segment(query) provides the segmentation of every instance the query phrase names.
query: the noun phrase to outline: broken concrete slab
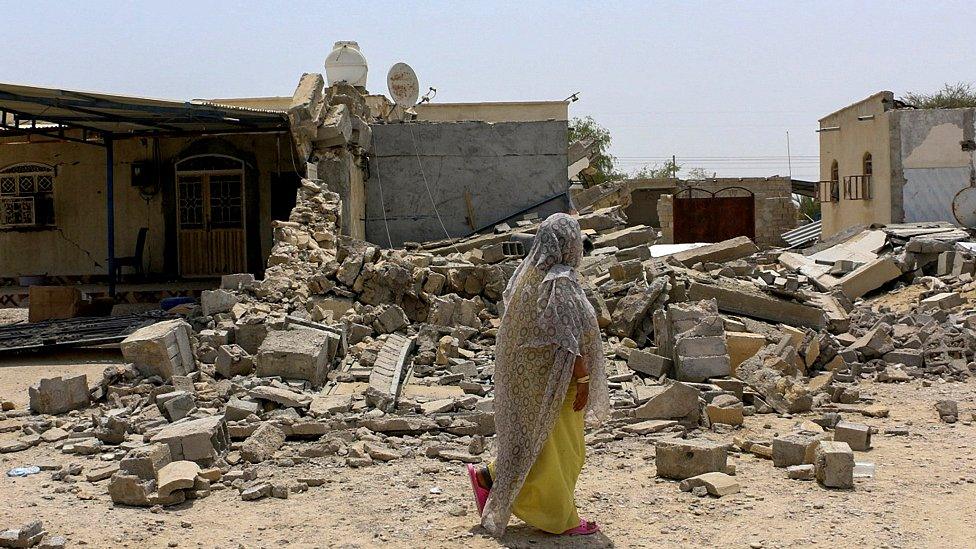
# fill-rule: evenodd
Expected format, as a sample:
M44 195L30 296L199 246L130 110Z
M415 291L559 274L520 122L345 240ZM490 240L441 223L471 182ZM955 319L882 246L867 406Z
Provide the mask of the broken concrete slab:
M676 253L671 256L689 268L698 262L705 263L711 262L720 263L746 257L760 251L754 242L746 236L742 236L697 248Z
M852 300L862 296L901 276L902 270L894 260L888 257L881 257L868 262L840 279L838 284L845 295Z
M108 490L113 503L123 505L146 507L150 506L150 495L156 491L156 482L155 477L148 479L135 475L127 474L120 471L112 476L109 483Z
M134 448L119 462L121 474L132 475L144 480L153 480L157 478L159 469L172 461L172 455L168 444L156 443Z
M641 435L653 434L670 428L679 425L678 421L668 420L646 420L644 421L623 426L621 430L626 433Z
M871 447L871 438L872 428L868 425L842 421L835 424L833 437L834 441L847 443L853 451L868 451Z
M157 490L159 497L165 498L172 494L174 491L193 488L197 476L201 470L199 465L193 461L183 460L172 462L166 465L159 470L157 484L159 485Z
M726 345L730 361L731 375L735 375L735 371L738 366L747 359L752 357L767 344L766 337L761 334L757 334L746 332L726 332Z
M671 382L661 386L649 386L644 388L650 393L648 399L635 409L635 416L639 419L675 419L684 420L697 424L699 415L699 405L700 391L684 383L678 382Z
M232 292L222 289L215 290L205 290L201 292L201 305L202 311L205 316L211 316L216 314L230 312L238 302L238 298Z
M731 313L782 323L819 329L825 325L825 318L822 310L797 303L777 299L758 292L750 291L744 288L710 285L693 282L688 291L689 299L696 300L716 299L720 310Z
M254 369L254 360L242 347L236 344L218 346L215 364L215 369L216 373L225 378L230 379L236 376L250 374Z
M640 349L632 349L627 358L627 365L631 370L656 378L667 375L672 369L673 363L671 359Z
M258 386L251 389L248 394L251 398L261 400L272 402L284 407L291 408L308 408L313 400L312 396L307 394L294 391L280 387L272 386Z
M121 342L121 351L126 362L132 363L146 376L158 376L167 381L174 375L187 375L196 369L196 363L190 340L191 326L183 320L177 319L158 323L139 329Z
M709 472L682 480L679 486L680 490L686 492L692 491L697 487L702 486L706 488L708 494L713 496L720 497L740 492L740 486L735 478L723 472Z

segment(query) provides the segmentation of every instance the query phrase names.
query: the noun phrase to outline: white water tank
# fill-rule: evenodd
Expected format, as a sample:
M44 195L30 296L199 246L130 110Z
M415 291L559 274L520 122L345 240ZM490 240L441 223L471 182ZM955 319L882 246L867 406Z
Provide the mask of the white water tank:
M360 50L357 41L336 41L332 50L326 58L325 63L326 76L328 85L332 86L336 82L345 82L354 86L365 87L367 78L367 60Z

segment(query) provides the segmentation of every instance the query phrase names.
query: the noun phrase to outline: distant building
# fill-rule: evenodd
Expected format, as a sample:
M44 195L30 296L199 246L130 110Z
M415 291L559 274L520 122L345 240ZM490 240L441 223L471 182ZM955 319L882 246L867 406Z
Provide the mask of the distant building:
M915 109L896 100L891 91L882 91L819 119L821 180L816 191L821 202L823 226L822 237L828 237L848 227L861 224L936 221L958 222L953 212L953 200L961 190L976 184L974 109Z

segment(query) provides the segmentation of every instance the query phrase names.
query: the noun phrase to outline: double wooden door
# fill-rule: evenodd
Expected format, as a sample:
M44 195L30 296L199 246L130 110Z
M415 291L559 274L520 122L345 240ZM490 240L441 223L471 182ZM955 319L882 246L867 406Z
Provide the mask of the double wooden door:
M247 272L245 222L244 173L242 164L239 169L199 170L177 170L176 183L177 189L179 267L181 275L190 278ZM222 164L236 160L223 158Z

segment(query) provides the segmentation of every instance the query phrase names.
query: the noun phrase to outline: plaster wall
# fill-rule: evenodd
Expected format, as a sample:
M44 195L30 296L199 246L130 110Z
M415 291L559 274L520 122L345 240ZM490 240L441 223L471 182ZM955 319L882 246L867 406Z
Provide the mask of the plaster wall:
M0 141L0 168L19 163L32 162L56 166L54 198L56 227L24 230L0 229L0 278L35 275L68 276L106 275L107 271L107 254L105 178L105 149L91 145L59 141L21 142L24 138ZM149 227L144 256L146 273L176 275L175 254L175 237L168 234L175 219L175 202L170 198L174 179L173 162L189 147L203 138L160 139L159 146L162 163L162 185L169 187L151 196L141 196L139 188L131 185L131 163L152 159L151 140L135 139L116 140L115 147L114 190L116 227L115 236L115 252L118 257L132 255L135 251L137 233L141 227ZM272 172L293 172L289 153L290 141L287 136L263 135L237 135L219 138L232 147L248 154L256 177L256 189L246 190L251 200L257 200L256 215L248 218L248 239L258 238L260 247L252 255L260 255L259 262L270 253L272 241L270 202Z
M931 221L942 221L957 222L952 212L952 202L957 193L962 189L976 184L976 161L973 150L965 150L962 144L967 141L972 142L976 129L974 122L974 109L927 109L899 111L896 115L900 118L900 149L904 180L904 218L906 222Z
M820 120L820 181L830 181L832 161L837 161L839 174L839 200L835 202L825 202L821 203L822 221L822 237L826 238L848 227L861 224L898 222L899 212L897 207L893 208L892 193L893 175L899 171L892 161L892 153L890 123L891 111L886 110L893 99L891 92L880 92L862 101L853 104L825 117ZM866 152L872 155L872 198L865 200L850 200L843 197L843 177L863 174L863 159Z
M473 122L384 124L372 125L373 148L366 185L366 239L384 246L398 246L407 241L424 241L444 239L444 227L450 237L466 236L475 229L495 222L567 190L567 121L497 123ZM565 200L555 200L541 207L538 212L542 217L566 208ZM444 225L442 229L437 213Z

